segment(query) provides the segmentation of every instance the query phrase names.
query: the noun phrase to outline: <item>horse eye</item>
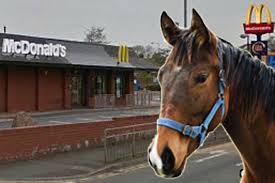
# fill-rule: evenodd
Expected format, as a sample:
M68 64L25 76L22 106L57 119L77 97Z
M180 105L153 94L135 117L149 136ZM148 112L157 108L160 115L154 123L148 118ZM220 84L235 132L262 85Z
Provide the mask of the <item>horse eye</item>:
M198 75L195 79L197 83L203 83L207 80L208 76L207 74L202 74Z

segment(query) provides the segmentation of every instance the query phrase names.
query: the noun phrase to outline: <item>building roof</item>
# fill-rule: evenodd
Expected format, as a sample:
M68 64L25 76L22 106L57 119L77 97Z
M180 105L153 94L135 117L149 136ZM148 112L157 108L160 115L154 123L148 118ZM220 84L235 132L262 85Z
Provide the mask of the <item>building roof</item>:
M25 55L21 54L0 53L0 62L26 63L43 64L56 64L76 66L80 66L112 68L142 69L147 70L157 70L158 68L151 65L145 62L141 59L138 59L136 55L130 52L129 53L129 63L123 62L117 63L117 56L112 55L111 50L117 54L118 50L118 46L96 44L84 42L76 41L62 40L45 38L29 36L13 34L0 33L0 39L1 51L3 44L3 39L5 38L12 39L16 41L26 40L31 43L44 44L49 44L51 43L55 45L60 44L66 47L66 57L56 56L58 57L50 56L44 56L38 55L34 56L30 54Z

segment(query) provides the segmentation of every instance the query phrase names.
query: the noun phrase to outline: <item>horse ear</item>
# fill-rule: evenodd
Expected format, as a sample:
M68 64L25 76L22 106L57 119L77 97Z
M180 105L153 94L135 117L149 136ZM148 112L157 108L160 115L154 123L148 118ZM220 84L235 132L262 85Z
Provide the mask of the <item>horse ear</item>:
M174 46L176 42L181 30L180 29L174 22L167 14L164 10L161 16L161 27L162 33L165 39L170 45Z
M192 9L192 13L191 30L193 33L194 31L197 36L197 38L196 40L199 46L203 45L204 43L209 42L211 37L211 33L208 29L204 23L202 19L198 13L195 9Z

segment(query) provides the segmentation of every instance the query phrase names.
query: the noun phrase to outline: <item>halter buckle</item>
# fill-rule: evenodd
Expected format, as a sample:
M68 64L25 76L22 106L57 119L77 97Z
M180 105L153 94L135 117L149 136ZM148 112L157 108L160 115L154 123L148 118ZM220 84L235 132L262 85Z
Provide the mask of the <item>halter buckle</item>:
M220 69L219 76L220 78L224 78L224 69Z
M193 132L193 128L189 125L185 125L183 129L182 134L185 135L191 136L192 132ZM191 133L186 133L189 128L189 132Z
M224 73L225 73L224 69L220 69L219 74L219 80L223 87L225 87Z
M224 98L224 93L219 92L218 95L219 98L223 100Z

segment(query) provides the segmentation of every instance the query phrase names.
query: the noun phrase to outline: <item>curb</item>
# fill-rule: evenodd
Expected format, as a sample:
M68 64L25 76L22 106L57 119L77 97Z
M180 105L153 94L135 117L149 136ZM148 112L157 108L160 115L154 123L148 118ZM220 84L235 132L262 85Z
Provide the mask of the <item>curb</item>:
M128 110L136 109L140 109L155 108L160 107L158 106L143 106L141 107L123 107L111 108L107 108L89 109L82 109L64 110L60 111L44 112L37 112L31 113L33 112L26 112L32 117L41 117L55 115L71 114L75 114L88 113L93 112L110 111ZM11 113L13 114L0 114L0 119L4 119L13 118L15 117L15 113Z

